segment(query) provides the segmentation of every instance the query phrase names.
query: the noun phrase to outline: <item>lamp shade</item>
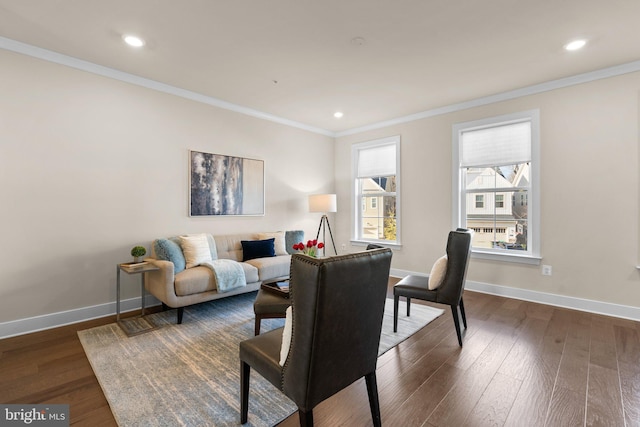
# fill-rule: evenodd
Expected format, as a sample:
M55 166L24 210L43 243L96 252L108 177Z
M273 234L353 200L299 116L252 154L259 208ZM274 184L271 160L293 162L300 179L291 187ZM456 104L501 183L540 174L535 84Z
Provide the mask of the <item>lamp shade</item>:
M337 210L337 205L336 194L318 194L314 195L309 195L309 211L312 212L323 212L321 213L336 212Z

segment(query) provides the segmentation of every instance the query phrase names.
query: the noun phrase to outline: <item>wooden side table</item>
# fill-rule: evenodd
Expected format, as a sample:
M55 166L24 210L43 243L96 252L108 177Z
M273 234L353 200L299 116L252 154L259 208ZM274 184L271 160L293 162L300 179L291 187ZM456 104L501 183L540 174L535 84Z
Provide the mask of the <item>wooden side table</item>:
M151 324L145 317L145 298L146 294L145 279L144 273L160 269L147 261L142 263L121 263L117 265L117 282L116 321L123 331L129 336L137 335L157 328L157 326ZM142 274L141 279L141 314L138 316L121 320L120 317L120 296L121 282L120 280L121 270L130 275L135 274Z

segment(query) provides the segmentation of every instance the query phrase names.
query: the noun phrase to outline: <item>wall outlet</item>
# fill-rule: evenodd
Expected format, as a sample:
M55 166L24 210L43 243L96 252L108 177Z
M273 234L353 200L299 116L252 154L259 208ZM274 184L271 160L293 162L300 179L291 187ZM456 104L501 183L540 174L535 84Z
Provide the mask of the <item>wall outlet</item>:
M346 244L342 243L344 244L341 244L341 250L343 253L346 252Z
M550 265L542 265L542 275L549 276L553 275L552 274L552 266Z

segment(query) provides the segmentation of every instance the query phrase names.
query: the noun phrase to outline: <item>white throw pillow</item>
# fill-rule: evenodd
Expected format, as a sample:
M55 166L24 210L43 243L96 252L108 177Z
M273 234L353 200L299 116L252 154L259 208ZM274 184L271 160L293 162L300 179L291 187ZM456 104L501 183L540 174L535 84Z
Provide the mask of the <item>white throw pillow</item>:
M433 290L437 289L442 283L444 279L447 267L448 258L446 254L435 261L430 273L428 283L428 289Z
M192 235L180 236L180 243L186 262L186 268L191 268L197 266L203 262L210 261L212 260L209 244L206 234L199 234L197 235Z
M276 255L287 255L288 253L286 249L285 238L285 232L281 231L279 232L273 232L259 233L259 240L264 240L274 238L274 247Z
M284 329L280 354L280 358L279 365L284 366L289 352L292 336L292 308L293 307L289 306L286 311L286 317Z

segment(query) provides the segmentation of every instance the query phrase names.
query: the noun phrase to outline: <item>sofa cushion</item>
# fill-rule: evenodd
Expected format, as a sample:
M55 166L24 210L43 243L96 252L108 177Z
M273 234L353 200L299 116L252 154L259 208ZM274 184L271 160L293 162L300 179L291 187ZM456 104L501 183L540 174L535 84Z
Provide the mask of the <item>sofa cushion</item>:
M262 281L283 277L288 277L290 273L291 255L286 255L284 256L258 258L247 261L242 264L249 264L255 267L259 272L259 280ZM249 282L248 277L246 282Z
M154 241L153 248L156 258L160 260L171 261L174 265L174 273L177 274L185 269L186 263L182 250L175 238L173 239L158 239Z
M263 240L242 240L241 243L243 251L243 261L251 260L256 258L271 257L275 257L274 238Z
M212 291L216 289L215 282L212 271L206 267L201 266L197 267L189 268L175 275L175 280L174 284L176 295L181 296L196 294L208 291Z
M289 253L286 251L285 240L285 232L282 231L278 232L273 232L259 233L257 237L261 240L265 240L270 238L274 238L274 247L276 256L282 255L286 255Z
M248 285L249 284L254 283L259 281L259 274L258 267L257 269L254 265L248 264L250 263L241 262L240 264L242 267L244 271L245 275L245 279Z
M190 235L180 236L181 247L186 261L186 268L188 269L197 266L203 262L207 261L211 261L211 252L208 239L205 234L199 234L195 235Z
M214 235L214 239L216 244L218 258L230 259L241 262L243 254L241 240L254 240L258 238L258 234L246 233L244 234L222 235Z
M285 248L288 254L293 254L298 252L297 250L293 249L293 245L304 241L304 230L290 230L285 232Z

